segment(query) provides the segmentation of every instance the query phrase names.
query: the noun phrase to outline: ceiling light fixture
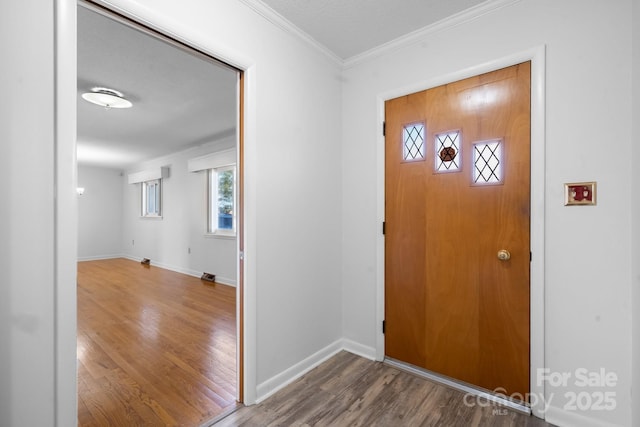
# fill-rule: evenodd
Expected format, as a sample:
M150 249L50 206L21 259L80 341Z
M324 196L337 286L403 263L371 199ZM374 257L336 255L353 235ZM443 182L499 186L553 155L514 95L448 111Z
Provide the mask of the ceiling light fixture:
M132 103L123 97L125 96L120 92L112 89L101 87L93 87L90 92L84 92L81 97L87 101L106 108L106 109L115 108L128 108L132 107Z

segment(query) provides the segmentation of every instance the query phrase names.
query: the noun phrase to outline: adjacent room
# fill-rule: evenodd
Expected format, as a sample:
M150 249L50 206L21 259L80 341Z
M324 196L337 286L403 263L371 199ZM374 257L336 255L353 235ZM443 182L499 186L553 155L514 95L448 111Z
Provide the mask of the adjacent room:
M234 69L126 21L84 3L78 7L78 404L79 425L173 424L184 421L196 426L237 405L236 338L237 233L236 200L237 165L238 72Z

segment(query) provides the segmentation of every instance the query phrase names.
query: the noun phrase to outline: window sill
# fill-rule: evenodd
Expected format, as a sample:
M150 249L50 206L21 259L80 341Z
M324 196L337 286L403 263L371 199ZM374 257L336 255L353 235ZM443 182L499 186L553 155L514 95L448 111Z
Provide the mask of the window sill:
M162 220L163 218L163 216L141 216L138 218L142 219L157 220Z
M234 240L236 239L236 235L235 233L231 234L232 233L227 234L219 233L205 233L204 237L207 238L219 239L228 240Z

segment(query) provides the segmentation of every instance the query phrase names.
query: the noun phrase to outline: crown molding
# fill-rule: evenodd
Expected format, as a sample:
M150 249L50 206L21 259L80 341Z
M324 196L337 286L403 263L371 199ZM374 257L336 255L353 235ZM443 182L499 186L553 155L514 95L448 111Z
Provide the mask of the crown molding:
M520 0L487 0L487 1L436 22L432 24L414 31L371 49L360 54L355 55L343 61L343 68L347 69L389 53L393 51L398 50L422 40L427 36L434 33L452 28L479 18L500 9L522 1Z
M367 61L415 43L434 33L446 30L471 21L498 10L512 5L523 0L489 0L412 32L349 58L343 59L314 38L260 0L239 0L244 4L258 14L279 28L302 40L344 69L350 68Z
M260 0L240 0L240 2L244 4L258 14L270 22L284 31L289 33L311 46L324 55L337 65L341 66L344 64L344 60L333 52L290 21L264 3Z

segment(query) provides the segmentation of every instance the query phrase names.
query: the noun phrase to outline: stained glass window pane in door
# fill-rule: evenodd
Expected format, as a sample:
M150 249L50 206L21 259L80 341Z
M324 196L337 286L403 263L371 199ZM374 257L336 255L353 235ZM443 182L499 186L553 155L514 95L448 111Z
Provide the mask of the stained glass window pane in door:
M435 172L450 172L459 171L461 167L461 155L460 151L461 143L460 131L458 130L437 134L435 137L435 142L434 146L435 150Z
M403 126L403 133L402 137L403 143L403 161L412 161L423 160L425 157L425 136L424 138L425 128L424 123L415 123Z
M503 178L502 173L503 154L502 153L502 140L498 139L496 140L484 141L473 144L473 182L476 184L492 184L501 183Z

